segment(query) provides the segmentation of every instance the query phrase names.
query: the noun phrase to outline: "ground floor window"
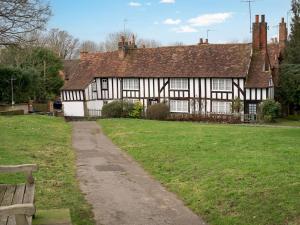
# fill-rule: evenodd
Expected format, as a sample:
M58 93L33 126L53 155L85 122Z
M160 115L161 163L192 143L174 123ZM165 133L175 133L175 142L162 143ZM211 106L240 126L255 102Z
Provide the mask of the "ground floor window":
M188 101L182 100L170 100L170 110L171 112L175 112L188 113Z
M257 114L257 104L249 104L249 114Z
M148 102L149 105L153 105L158 103L159 102L158 99L149 99Z
M213 101L212 104L212 112L214 113L223 114L227 114L231 113L231 102L219 101Z

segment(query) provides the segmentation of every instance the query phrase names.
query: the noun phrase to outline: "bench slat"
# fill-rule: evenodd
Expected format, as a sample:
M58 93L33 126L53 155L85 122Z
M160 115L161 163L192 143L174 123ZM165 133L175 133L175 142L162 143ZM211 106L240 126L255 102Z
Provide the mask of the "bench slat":
M11 205L13 198L16 188L16 185L7 185L7 188L2 201L1 204L1 206L7 206ZM0 225L6 225L7 223L8 217L6 216L4 216L0 218Z
M0 185L0 207L2 202L5 192L6 192L6 185Z
M12 204L21 204L23 203L23 199L25 191L25 184L21 184L16 187L16 189L13 199ZM10 216L8 219L7 225L16 225L16 221L14 216Z
M34 203L34 197L35 189L35 185L33 184L26 184L25 192L23 200L23 204L26 203ZM28 223L29 224L33 223L32 222L32 217L27 217Z
M23 200L23 204L26 203L34 203L34 197L35 189L35 185L33 184L26 184L24 196Z

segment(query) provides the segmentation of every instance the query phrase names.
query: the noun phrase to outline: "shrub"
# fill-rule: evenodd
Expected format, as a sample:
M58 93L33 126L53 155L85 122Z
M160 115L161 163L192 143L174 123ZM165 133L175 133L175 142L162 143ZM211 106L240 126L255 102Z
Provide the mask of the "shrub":
M260 105L259 108L262 120L266 122L274 122L276 118L277 118L280 116L281 108L280 103L277 102L273 100L265 100L267 101L263 101Z
M164 103L157 103L159 104L155 104L148 107L147 112L147 117L148 119L157 120L166 120L170 113L169 107Z
M120 117L124 117L126 118L130 117L130 115L134 108L134 104L130 102L126 101L122 101L122 107L123 105L122 110L122 116Z
M240 113L242 111L243 107L244 107L243 102L238 96L237 98L235 98L231 106L232 106L232 113Z
M129 113L129 117L134 118L141 118L142 114L143 107L141 103L139 102L135 102L137 103L134 103L132 111Z
M129 117L129 114L132 112L133 108L133 103L130 103L126 101L114 101L110 103L103 106L102 111L102 116L105 118L114 118Z

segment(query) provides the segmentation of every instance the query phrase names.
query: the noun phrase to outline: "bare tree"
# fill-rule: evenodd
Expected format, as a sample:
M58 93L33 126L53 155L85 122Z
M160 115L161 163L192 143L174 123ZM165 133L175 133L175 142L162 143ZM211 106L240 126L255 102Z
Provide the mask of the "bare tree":
M118 42L120 41L120 37L123 36L127 39L125 40L130 40L133 34L137 39L137 35L130 31L126 31L124 32L116 32L108 34L108 35L104 43L104 48L106 52L110 52L113 51L118 50Z
M90 40L81 42L79 49L80 53L81 51L90 52L96 52L100 50L98 44L92 41L88 41Z
M184 43L182 42L176 42L174 43L173 43L169 46L184 46Z
M58 54L58 56L64 59L71 59L75 55L77 50L79 46L79 39L75 38L66 31L62 31L56 28L57 29L51 29L48 34L47 33L45 39L46 46Z
M98 46L99 51L104 52L109 52L118 50L118 43L120 40L121 36L124 36L126 40L130 41L131 40L133 35L135 36L136 43L139 48L144 47L144 46L147 48L153 48L161 46L161 45L158 41L150 39L146 39L138 38L138 36L134 33L130 31L125 31L127 32L120 31L122 32L116 32L108 34L108 35L105 41L100 43Z
M149 39L138 39L137 44L137 45L140 49L142 47L151 48L156 48L161 46L161 43L155 40Z
M51 14L50 6L42 2L42 0L0 0L0 45L11 45L18 44L23 42L32 41L23 37L27 34L37 30L43 30Z

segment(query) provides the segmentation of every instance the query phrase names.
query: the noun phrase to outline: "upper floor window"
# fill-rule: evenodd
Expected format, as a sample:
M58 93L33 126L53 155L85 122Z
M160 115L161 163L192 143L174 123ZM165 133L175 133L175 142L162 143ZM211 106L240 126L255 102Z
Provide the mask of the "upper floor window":
M188 79L184 78L173 78L171 79L170 80L170 89L177 90L188 90Z
M123 90L139 90L139 79L135 79L125 78L127 79L123 79Z
M93 92L97 92L97 85L96 80L94 80L91 85L92 91Z
M102 89L108 89L108 80L106 79L102 79L101 81L101 85Z
M212 82L212 91L232 91L232 80L230 79L213 79Z

